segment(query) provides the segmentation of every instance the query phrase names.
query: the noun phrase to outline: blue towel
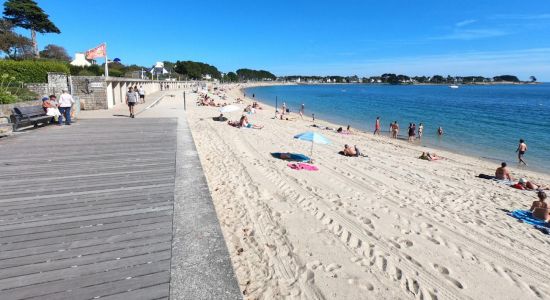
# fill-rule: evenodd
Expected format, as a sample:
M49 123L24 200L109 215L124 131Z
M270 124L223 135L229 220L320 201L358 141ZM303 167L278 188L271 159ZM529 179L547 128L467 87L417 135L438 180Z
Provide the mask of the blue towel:
M284 153L274 152L276 153L271 153L272 156L279 159L285 159L283 160L302 162L306 162L310 161L310 158L302 154L292 153ZM282 158L282 154L288 155L288 158Z
M508 214L511 216L525 223L532 225L537 229L543 232L544 233L549 234L550 226L548 223L543 220L537 219L533 217L531 212L527 210L515 210Z

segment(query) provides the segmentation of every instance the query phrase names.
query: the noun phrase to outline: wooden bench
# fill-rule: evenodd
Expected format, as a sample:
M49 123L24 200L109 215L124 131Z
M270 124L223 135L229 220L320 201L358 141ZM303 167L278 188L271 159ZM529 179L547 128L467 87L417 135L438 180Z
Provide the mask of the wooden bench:
M48 124L52 119L52 117L47 115L42 106L26 106L22 107L14 107L12 111L12 115L13 131L15 131L19 128L23 126L27 126L32 125L36 127L41 123L44 124Z

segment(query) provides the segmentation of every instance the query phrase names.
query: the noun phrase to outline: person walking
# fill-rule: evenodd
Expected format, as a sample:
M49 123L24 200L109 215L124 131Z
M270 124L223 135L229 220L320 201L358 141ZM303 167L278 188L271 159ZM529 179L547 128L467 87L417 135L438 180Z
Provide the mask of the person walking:
M140 86L138 90L140 101L141 103L145 103L145 91L143 87L144 86Z
M516 151L518 154L518 163L522 163L525 165L527 165L525 161L524 162L523 157L527 150L527 146L524 140L520 138L518 147Z
M62 125L63 121L63 116L65 119L65 125L71 125L71 109L73 105L75 102L72 96L68 93L67 89L63 89L58 101L59 105L59 110L61 114L58 119L59 125Z
M126 94L126 104L127 104L129 108L130 118L134 118L134 106L136 105L137 99L137 94L134 92L132 87L129 87L128 91Z
M375 130L373 134L374 135L378 135L376 134L380 135L381 124L380 123L380 119L379 115L376 119L375 124Z

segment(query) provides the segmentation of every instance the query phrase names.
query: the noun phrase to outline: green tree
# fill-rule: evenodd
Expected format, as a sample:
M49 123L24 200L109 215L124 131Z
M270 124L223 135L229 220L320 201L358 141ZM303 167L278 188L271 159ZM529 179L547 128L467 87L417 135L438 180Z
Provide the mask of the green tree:
M231 82L237 82L238 80L238 75L234 72L228 72L225 76L224 81Z
M50 44L43 49L45 50L40 51L40 56L41 58L54 59L64 61L70 61L70 56L68 55L66 49L58 45Z
M538 79L534 76L530 76L529 78L531 82L536 82L537 80Z
M41 9L35 1L31 0L7 0L4 4L4 14L6 19L14 25L31 31L31 36L33 48L35 56L39 56L38 47L36 40L36 32L43 33L60 33L60 30L49 20L49 16Z
M11 59L15 59L26 58L32 51L32 41L29 39L21 35L14 32L13 29L14 27L12 23L4 19L0 19L0 51L4 53L7 57Z
M516 76L512 75L501 75L499 76L492 77L495 82L518 82L520 81Z

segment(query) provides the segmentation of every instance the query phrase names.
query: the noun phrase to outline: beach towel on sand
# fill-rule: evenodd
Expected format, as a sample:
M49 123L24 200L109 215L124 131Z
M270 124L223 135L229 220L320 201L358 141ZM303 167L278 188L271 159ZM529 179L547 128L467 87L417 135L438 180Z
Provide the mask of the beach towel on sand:
M303 162L307 162L310 161L310 158L305 155L296 153L283 153L275 152L270 154L275 158L291 161Z
M537 229L541 231L546 234L549 234L550 230L550 225L543 220L537 219L533 217L531 212L527 210L516 210L509 213L507 214L525 223L532 225Z
M289 163L288 166L293 169L298 170L316 171L319 170L317 167L309 164L301 163Z

